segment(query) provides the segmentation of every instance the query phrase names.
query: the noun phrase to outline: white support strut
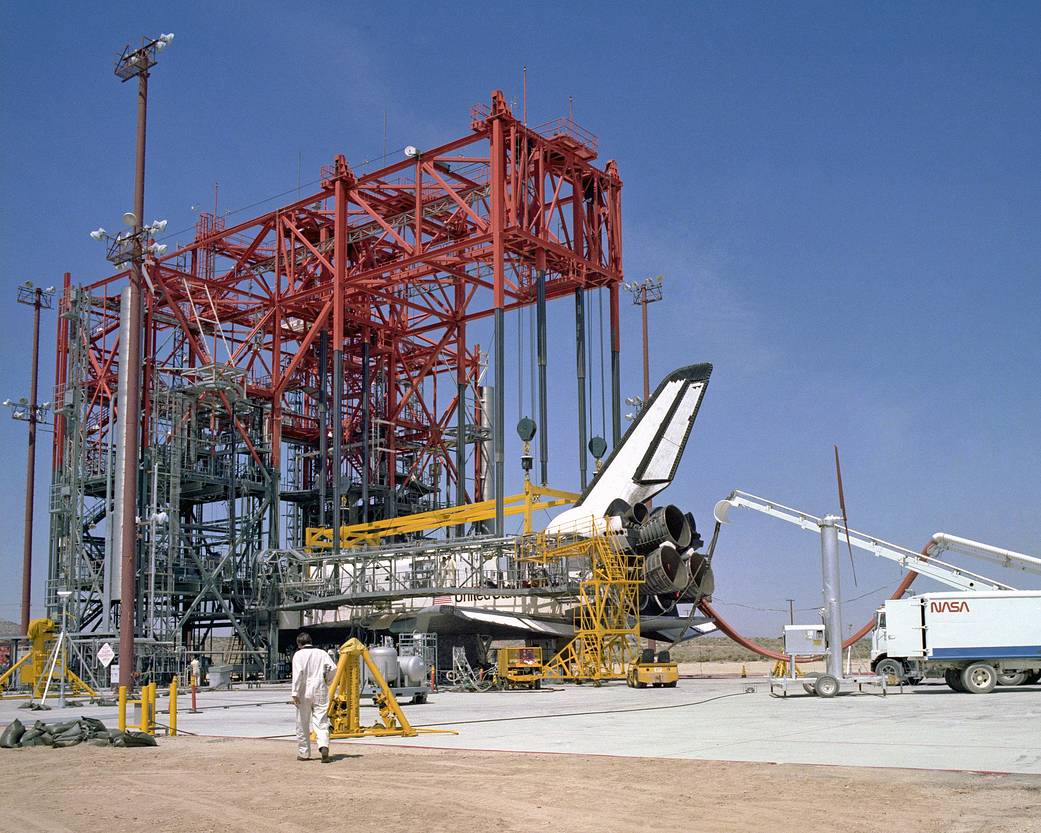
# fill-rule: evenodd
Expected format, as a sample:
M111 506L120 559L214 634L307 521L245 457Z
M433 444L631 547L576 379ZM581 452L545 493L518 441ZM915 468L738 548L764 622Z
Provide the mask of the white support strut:
M848 541L850 545L899 564L904 569L911 570L958 590L1014 590L1012 586L942 561L931 554L946 549L957 549L1007 565L1012 562L1021 569L1041 572L1041 559L938 533L933 537L928 556L855 530L848 529L840 523L836 525L840 540ZM730 510L739 507L748 508L795 525L805 530L820 533L823 519L813 515L736 489L725 499L718 502L714 509L715 520L722 524L727 523Z

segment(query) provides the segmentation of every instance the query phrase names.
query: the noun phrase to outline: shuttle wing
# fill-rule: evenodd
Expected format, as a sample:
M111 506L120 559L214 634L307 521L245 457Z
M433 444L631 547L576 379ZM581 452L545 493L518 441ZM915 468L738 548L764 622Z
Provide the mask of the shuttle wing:
M587 489L583 493L575 506L554 518L547 527L546 532L581 532L589 527L590 519L603 518L611 502L620 497L631 505L654 497L671 483L689 437L712 371L712 365L707 363L687 366L673 371L660 384Z

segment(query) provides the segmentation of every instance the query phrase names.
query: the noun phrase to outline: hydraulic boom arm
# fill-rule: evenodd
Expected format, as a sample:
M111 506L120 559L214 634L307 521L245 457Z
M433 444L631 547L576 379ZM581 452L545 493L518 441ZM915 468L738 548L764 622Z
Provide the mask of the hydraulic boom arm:
M852 546L897 563L907 570L911 570L958 590L1011 590L1016 589L1004 583L966 570L933 557L932 552L946 548L955 549L1030 571L1041 572L1041 559L938 533L933 536L934 546L930 548L928 556L845 527L837 523L840 540L848 540ZM819 532L822 524L821 519L808 513L740 491L735 490L725 499L718 502L714 509L715 519L722 524L727 523L730 510L737 507L748 508L788 522L808 531Z

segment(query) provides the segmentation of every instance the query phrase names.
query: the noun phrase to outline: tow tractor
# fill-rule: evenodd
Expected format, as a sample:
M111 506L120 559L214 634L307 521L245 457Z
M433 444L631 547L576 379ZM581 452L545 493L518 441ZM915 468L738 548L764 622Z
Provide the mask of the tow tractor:
M498 650L496 672L497 681L504 689L540 689L544 671L541 647L503 647Z
M678 666L676 662L672 661L669 651L665 650L658 653L656 657L652 649L647 648L642 650L640 657L629 665L626 679L627 685L632 688L645 688L649 685L655 687L676 687L679 677Z

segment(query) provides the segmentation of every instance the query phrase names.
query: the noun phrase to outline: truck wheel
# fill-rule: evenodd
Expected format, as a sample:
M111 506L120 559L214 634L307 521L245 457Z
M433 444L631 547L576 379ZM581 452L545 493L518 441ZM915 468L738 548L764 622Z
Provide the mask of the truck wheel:
M954 691L960 693L965 693L965 689L962 684L961 679L961 669L948 669L944 671L944 679L948 686Z
M1023 685L1028 675L1026 672L999 672L997 682L1001 686L1018 686Z
M808 694L812 695L816 695L816 691L813 685L808 683L803 684L804 691Z
M879 661L875 668L875 672L878 676L885 677L888 685L896 685L904 682L906 674L903 663L898 659L888 657Z
M996 686L998 676L996 670L987 663L979 662L970 665L962 671L961 680L966 692L974 694L990 693Z
M814 686L815 692L819 697L826 698L834 697L839 691L839 683L837 679L830 675L825 674L816 678Z
M1037 683L1041 680L1041 670L1037 670L1028 673L1022 685L1033 685Z

